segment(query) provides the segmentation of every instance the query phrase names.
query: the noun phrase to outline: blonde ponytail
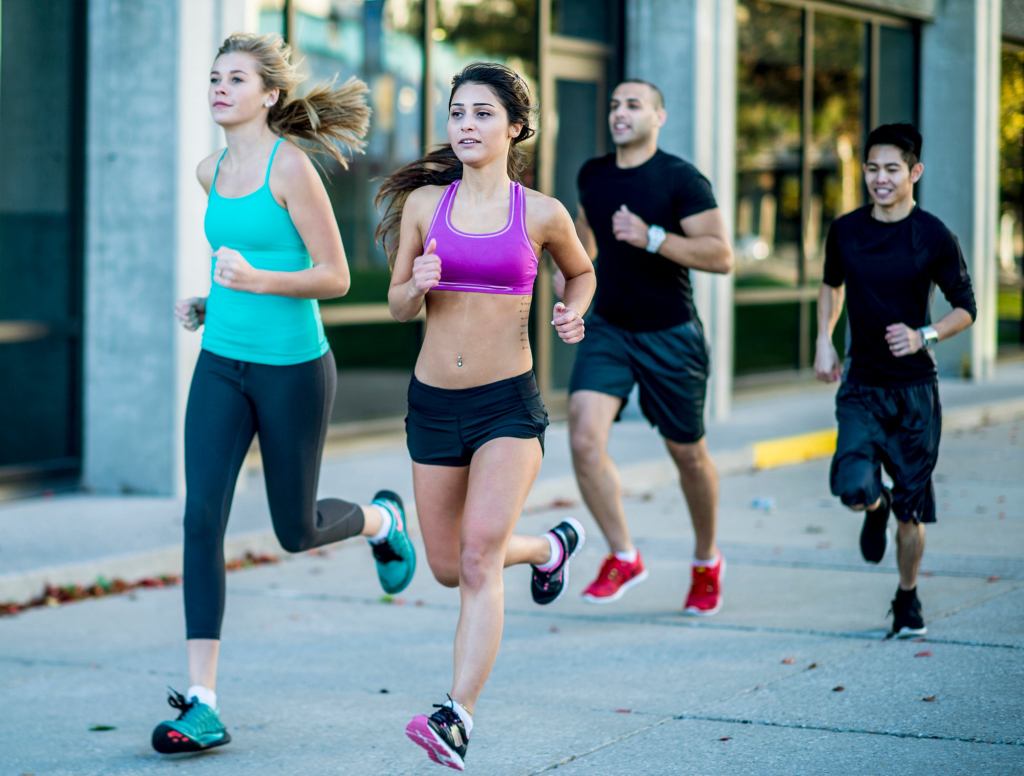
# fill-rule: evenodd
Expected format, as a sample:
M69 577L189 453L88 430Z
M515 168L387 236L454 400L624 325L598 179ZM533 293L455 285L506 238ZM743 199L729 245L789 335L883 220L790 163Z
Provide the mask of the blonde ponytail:
M348 165L347 154L362 153L365 147L365 137L368 132L371 109L367 103L368 86L362 81L352 76L338 88L336 82L316 84L304 97L292 96L304 79L298 72L298 66L291 62L291 48L276 34L259 35L247 33L238 33L227 37L216 56L237 52L249 54L257 62L257 70L266 90L279 90L278 101L269 109L268 124L275 133L298 141L311 150L331 156L345 169Z

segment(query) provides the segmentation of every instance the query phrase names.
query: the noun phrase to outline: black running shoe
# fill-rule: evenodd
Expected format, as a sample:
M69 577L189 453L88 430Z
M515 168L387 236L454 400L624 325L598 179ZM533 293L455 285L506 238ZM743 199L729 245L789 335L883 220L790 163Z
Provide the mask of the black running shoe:
M892 602L890 612L893 616L893 623L892 628L887 638L895 637L901 639L924 636L928 632L923 619L921 604L917 596L916 589L909 591L898 589Z
M860 548L864 559L868 562L878 564L883 558L888 544L887 525L892 502L891 492L883 486L881 496L881 504L873 511L866 511L860 535Z
M417 715L406 725L406 735L416 744L425 749L430 759L435 762L460 771L464 770L465 766L464 760L468 745L468 739L463 722L453 707L449 695L449 704L433 704L438 710L429 716Z
M534 601L540 605L547 605L558 599L568 583L569 573L569 561L582 547L585 541L585 532L581 524L576 519L569 517L549 531L561 545L563 550L562 560L555 568L548 571L540 570L537 566L532 566L531 592Z

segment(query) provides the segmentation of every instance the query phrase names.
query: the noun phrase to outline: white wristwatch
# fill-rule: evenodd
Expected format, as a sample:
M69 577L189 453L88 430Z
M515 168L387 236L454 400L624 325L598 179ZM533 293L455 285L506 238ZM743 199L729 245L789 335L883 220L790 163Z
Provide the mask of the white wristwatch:
M653 253L657 253L666 238L666 233L665 229L657 225L652 224L647 228L648 242L646 246L646 251Z
M931 348L931 346L938 342L939 338L937 330L931 325L921 327L917 330L921 339L922 347L925 348Z

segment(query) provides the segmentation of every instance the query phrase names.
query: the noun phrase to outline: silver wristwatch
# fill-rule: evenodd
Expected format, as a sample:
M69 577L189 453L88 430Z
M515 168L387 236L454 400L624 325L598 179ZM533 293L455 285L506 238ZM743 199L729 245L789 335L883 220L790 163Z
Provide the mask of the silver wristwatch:
M648 242L646 246L646 251L653 253L657 253L666 238L666 233L665 229L657 225L652 224L647 228Z
M939 335L934 326L929 325L921 327L917 330L920 337L923 348L931 348L939 339Z

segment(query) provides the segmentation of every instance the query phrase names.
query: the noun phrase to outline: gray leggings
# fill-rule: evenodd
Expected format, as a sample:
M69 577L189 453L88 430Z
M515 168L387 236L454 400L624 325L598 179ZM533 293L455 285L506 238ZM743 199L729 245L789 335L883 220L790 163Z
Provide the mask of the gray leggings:
M293 365L273 366L224 358L203 350L198 360L190 388L185 421L185 452L186 502L184 522L184 593L187 639L219 639L225 599L224 537L237 477L254 435L258 433L266 488L274 530L285 551L300 552L361 534L365 523L360 506L337 499L316 500L321 457L337 382L334 358L330 351L317 359Z

